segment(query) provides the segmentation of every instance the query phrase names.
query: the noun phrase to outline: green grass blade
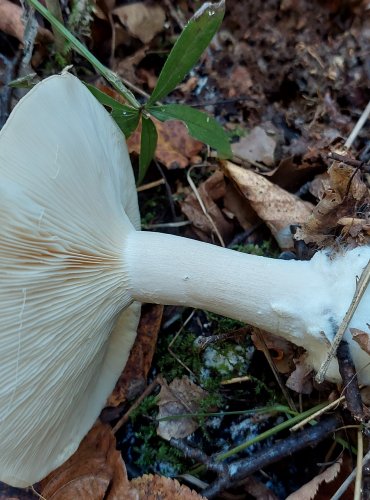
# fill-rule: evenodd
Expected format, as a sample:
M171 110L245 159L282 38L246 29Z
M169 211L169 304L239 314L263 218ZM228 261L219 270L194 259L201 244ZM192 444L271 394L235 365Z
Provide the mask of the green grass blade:
M106 67L67 29L37 0L26 0L33 7L44 17L48 20L55 30L62 34L75 50L93 65L96 71L106 78L117 91L122 94L129 103L136 108L140 108L140 105L130 90L123 84L118 75Z
M168 94L182 81L185 76L195 64L203 52L207 47L220 26L225 13L225 2L222 0L216 3L205 3L194 15L189 21L183 30L172 49L160 74L155 88L147 104L152 104L160 100Z
M161 121L174 120L172 119L180 120L185 123L191 136L198 140L207 144L218 151L219 156L223 158L230 158L232 154L228 138L224 130L215 119L200 111L185 105L175 104L168 104L170 105L154 106L146 108L148 112Z

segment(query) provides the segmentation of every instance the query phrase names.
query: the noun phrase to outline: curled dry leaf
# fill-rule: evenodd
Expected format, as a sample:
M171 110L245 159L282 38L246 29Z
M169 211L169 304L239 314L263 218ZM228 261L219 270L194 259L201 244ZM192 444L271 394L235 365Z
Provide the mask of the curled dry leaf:
M272 166L275 162L274 157L274 153L276 145L275 139L266 133L266 132L261 126L255 126L247 136L242 138L236 143L232 144L232 150L235 155L244 160L255 162L263 163L268 166Z
M152 360L155 350L163 312L163 305L146 304L143 305L136 339L125 368L116 384L115 388L108 400L107 406L117 406L122 403L127 399L133 399L139 395L145 387L148 373L152 363ZM119 321L115 328L121 327Z
M225 195L225 183L222 171L217 171L198 187L198 193L206 209L209 216L213 222L224 241L228 241L232 235L233 229L233 224L226 219L222 211L216 203L216 201L222 199ZM210 220L206 215L201 207L195 194L191 193L186 197L184 201L180 202L181 210L193 224L194 231L202 241L210 242L216 240L215 229Z
M331 483L338 475L341 469L343 462L341 458L339 460L329 467L323 472L315 477L298 490L292 494L287 497L287 500L312 500L316 498L319 491L321 485L325 483Z
M77 451L61 466L51 473L39 483L39 490L42 496L47 499L60 500L80 499L85 500L99 500L103 498L107 500L138 500L138 493L131 488L120 452L116 450L116 442L109 426L98 423L94 426L81 443Z
M22 21L22 9L20 6L13 3L7 0L0 0L0 31L1 31L16 38L21 42L23 42L24 32L24 25ZM38 40L49 42L53 40L53 36L49 30L43 28L39 28L38 33Z
M206 500L204 497L198 494L186 486L180 484L177 480L155 475L145 475L143 476L132 480L131 484L139 494L138 499L143 500Z
M190 162L195 163L201 159L197 156L203 147L202 143L194 139L188 134L186 126L182 122L174 120L163 122L153 119L157 128L158 136L158 141L155 153L155 158L165 165L168 169L179 168L184 168L188 166ZM140 154L140 144L141 126L130 136L128 143L129 153L134 152Z
M290 225L305 222L311 213L313 207L310 203L302 201L296 196L273 184L268 180L262 176L227 161L223 163L226 175L235 183L258 215L266 224L279 244L280 248L285 249L292 247L292 239L290 233Z
M158 33L163 30L165 19L165 13L163 9L160 5L152 4L145 2L138 2L120 6L113 10L113 14L117 16L122 24L127 27L131 34L140 39L144 44L149 43L154 37Z
M354 340L358 343L362 350L363 350L367 353L370 354L370 338L369 333L367 333L361 330L354 328L350 328L350 331Z
M280 373L290 373L294 368L294 361L293 361L295 349L294 345L290 342L282 338L265 331L263 331L263 337L259 335L253 330L251 338L257 350L265 352L266 348L268 349L276 367Z
M201 401L208 393L195 384L186 376L181 379L175 379L168 385L165 381L161 386L161 390L158 397L159 399L158 404L159 408L158 419L162 418L190 413L196 413L199 409ZM156 433L166 440L173 438L183 438L193 433L199 426L198 422L194 419L190 417L172 419L159 422Z
M296 234L297 239L302 239L307 243L315 243L320 246L324 246L333 242L336 231L341 230L341 240L345 240L347 244L355 246L369 242L369 222L365 216L366 211L365 207L369 206L370 200L368 188L361 178L361 174L350 166L335 162L328 171L330 184L323 184L324 190L321 198L308 220ZM361 209L363 209L363 217L361 217Z

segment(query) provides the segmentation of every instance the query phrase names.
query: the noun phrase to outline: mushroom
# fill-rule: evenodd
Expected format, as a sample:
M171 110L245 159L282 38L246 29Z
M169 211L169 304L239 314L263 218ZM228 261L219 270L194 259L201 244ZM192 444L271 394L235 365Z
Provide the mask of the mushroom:
M136 333L140 301L197 307L243 321L284 337L307 350L308 362L317 370L324 359L334 335L350 304L356 287L356 280L370 259L370 247L357 248L334 257L325 251L319 252L309 261L287 261L243 254L196 241L164 234L139 231L139 215L134 178L124 138L112 118L75 76L65 73L44 80L28 93L15 108L0 134L0 339L1 365L0 390L0 480L15 486L26 486L39 480L66 460L75 450L98 416L126 361ZM362 383L370 383L369 358L345 332ZM355 328L367 331L369 294L367 290L350 323ZM337 362L334 358L326 375L331 380L339 380Z

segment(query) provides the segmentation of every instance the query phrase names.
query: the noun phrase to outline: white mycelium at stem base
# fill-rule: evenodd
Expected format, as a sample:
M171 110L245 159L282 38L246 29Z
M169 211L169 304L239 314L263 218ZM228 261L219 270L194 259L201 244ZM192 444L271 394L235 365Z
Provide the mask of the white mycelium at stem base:
M26 486L39 480L66 460L75 450L96 419L126 362L135 336L139 313L137 300L197 307L242 320L287 338L307 349L310 363L316 368L320 366L328 346L351 301L358 277L370 258L370 248L359 248L332 260L320 252L309 262L282 261L246 255L194 241L164 235L139 232L139 214L134 180L124 138L113 120L79 80L68 73L42 81L17 105L0 135L0 480L16 486ZM362 382L370 383L369 357L346 334ZM351 326L368 332L370 292L366 293L351 322ZM328 372L330 378L338 379L335 361Z

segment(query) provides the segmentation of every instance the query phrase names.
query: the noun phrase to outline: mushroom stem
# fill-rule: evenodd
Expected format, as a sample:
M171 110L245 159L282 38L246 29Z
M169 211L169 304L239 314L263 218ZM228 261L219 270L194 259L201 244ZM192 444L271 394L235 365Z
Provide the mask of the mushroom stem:
M288 261L245 254L197 241L164 234L147 232L131 232L127 238L124 260L128 270L130 290L133 299L140 301L196 307L236 319L269 331L294 342L307 350L310 364L318 369L355 292L356 280L370 257L370 248L358 248L332 260L323 252L317 253L311 261ZM351 323L356 328L366 329L367 314L360 306ZM329 377L335 379L339 377L335 362L328 373ZM356 358L362 351L354 344Z

